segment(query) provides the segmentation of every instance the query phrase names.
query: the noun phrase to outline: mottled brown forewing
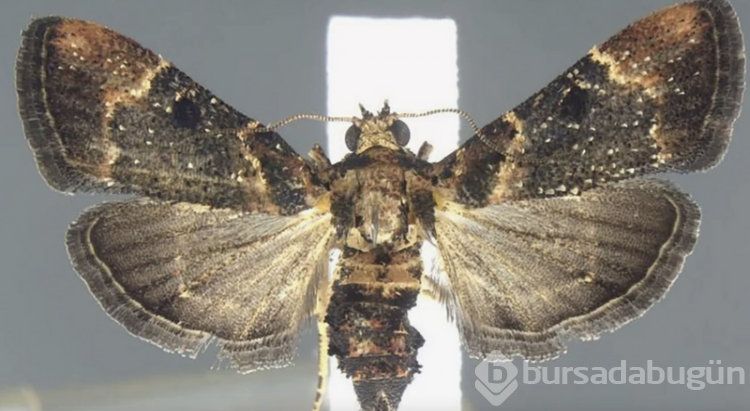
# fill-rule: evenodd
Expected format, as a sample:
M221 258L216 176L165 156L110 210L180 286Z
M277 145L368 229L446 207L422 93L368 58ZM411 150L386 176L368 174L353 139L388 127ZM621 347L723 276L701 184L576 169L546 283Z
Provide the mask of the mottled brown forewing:
M710 168L720 161L728 145L733 123L738 114L744 89L745 64L743 42L736 15L725 0L711 0L682 4L659 11L635 23L592 50L558 78L518 106L482 128L485 142L476 135L437 165L442 185L448 188L447 199L472 207L499 204L512 200L575 195L604 184L665 171L688 172Z
M732 126L739 113L745 82L744 47L737 16L725 0L709 0L675 5L639 20L591 51L541 91L491 123L436 165L438 203L436 234L446 275L441 295L457 317L467 349L477 357L495 350L536 360L554 357L564 349L564 338L594 339L601 331L614 329L641 315L668 291L696 241L700 211L688 196L672 185L643 177L665 171L687 172L708 169L721 161L729 142Z
M292 214L309 207L324 190L315 185L312 172L301 157L276 133L251 133L258 124L220 100L161 57L130 39L95 23L56 17L35 19L24 32L17 62L17 85L20 110L28 140L35 153L40 171L50 186L61 191L133 193L168 200L181 201L240 210Z

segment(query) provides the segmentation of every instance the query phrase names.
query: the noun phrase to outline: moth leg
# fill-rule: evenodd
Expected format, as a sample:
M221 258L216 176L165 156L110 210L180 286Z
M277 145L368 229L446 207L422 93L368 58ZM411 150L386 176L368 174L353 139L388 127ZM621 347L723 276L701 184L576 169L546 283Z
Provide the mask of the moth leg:
M325 320L327 310L329 290L328 289L328 278L325 274L321 280L321 284L319 290L316 309L317 325L319 341L319 349L318 354L319 358L318 371L318 380L316 394L313 406L312 411L320 411L326 391L329 373L329 357L328 353L329 343L328 326Z
M318 381L316 395L312 411L320 411L326 390L329 371L328 366L328 350L329 342L327 325L324 320L325 317L318 317L319 350Z

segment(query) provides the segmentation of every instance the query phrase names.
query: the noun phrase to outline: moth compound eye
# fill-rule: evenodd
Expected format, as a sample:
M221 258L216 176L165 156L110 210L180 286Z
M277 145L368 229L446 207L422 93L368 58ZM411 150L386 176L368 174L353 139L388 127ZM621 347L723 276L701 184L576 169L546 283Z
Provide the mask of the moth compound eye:
M345 135L345 139L346 145L349 150L353 152L357 149L361 133L361 129L355 125L350 126Z
M390 130L398 145L402 147L406 146L410 139L410 131L408 127L402 120L397 120L392 123Z

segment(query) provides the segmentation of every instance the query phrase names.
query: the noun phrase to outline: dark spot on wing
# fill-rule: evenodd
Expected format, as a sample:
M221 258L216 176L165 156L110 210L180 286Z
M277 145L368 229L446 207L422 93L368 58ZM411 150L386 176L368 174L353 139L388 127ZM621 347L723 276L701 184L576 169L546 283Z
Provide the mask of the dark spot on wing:
M584 119L590 108L590 92L574 85L561 101L561 115L569 121L575 124L580 124Z
M178 127L183 128L194 129L201 121L201 116L200 111L194 102L186 98L182 98L174 103L173 112L175 122Z

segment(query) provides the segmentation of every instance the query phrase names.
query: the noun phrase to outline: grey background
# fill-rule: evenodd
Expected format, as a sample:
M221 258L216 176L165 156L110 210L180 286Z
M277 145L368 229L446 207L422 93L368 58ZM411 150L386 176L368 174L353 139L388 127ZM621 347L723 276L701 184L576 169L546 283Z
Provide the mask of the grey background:
M434 0L364 3L339 1L293 2L101 1L45 0L30 2L4 2L0 8L0 310L0 389L10 397L32 398L31 389L47 409L179 409L309 409L315 386L315 339L310 332L303 339L297 366L243 376L208 370L216 362L210 352L193 361L170 355L131 336L105 316L70 267L62 241L66 226L86 207L101 201L103 197L60 195L47 188L37 172L17 119L13 80L13 65L20 32L32 16L59 14L97 21L128 35L161 54L206 87L248 115L268 123L299 112L326 112L325 37L329 15L340 14L386 17L450 17L456 20L459 32L460 106L484 124L535 92L595 45L632 21L656 9L671 4L672 0L567 0L446 2ZM748 326L750 277L750 222L746 213L750 199L750 115L737 121L733 142L723 164L709 173L674 177L701 204L704 215L699 243L675 286L664 300L642 318L596 342L570 344L568 353L547 366L613 367L625 359L630 366L644 366L649 359L659 366L708 366L708 360L722 360L722 365L750 368L750 330ZM572 409L587 410L652 409L733 410L750 408L750 390L745 386L709 386L700 392L673 385L587 385L523 385L499 408L509 410ZM298 151L305 153L313 143L326 141L322 124L305 122L284 128L283 134ZM462 388L466 396L465 409L494 409L473 389L475 360L465 358ZM741 21L750 26L750 1L734 0Z

